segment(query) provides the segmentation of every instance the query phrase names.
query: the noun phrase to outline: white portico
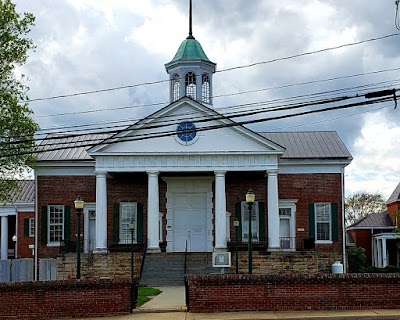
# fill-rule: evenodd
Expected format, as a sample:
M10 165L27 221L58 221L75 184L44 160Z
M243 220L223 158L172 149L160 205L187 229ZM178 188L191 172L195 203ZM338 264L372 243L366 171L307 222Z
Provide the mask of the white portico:
M89 150L89 154L95 159L96 187L96 251L107 251L107 173L128 173L147 172L147 184L147 245L149 251L160 251L159 242L159 200L162 196L167 198L166 230L167 252L184 251L184 244L189 245L188 250L209 252L216 250L227 250L227 237L225 176L227 172L239 172L264 171L268 177L268 229L270 248L279 248L278 182L277 178L279 157L285 152L282 147L243 127L226 118L222 118L213 110L189 98L182 98L99 145ZM195 138L189 141L181 140L180 124L190 122L194 127L188 133L195 133ZM160 195L159 178L167 183L167 194ZM166 119L179 119L173 124L162 126ZM203 122L195 122L190 119L208 119ZM142 138L150 135L151 140ZM210 126L219 129L209 130Z

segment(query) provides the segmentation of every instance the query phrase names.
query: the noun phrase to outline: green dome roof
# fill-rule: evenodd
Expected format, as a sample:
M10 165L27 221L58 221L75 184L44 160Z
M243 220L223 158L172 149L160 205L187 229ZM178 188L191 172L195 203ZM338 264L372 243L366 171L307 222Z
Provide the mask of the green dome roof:
M200 43L193 37L189 37L182 42L177 52L171 62L182 61L186 61L201 60L209 62L211 62L206 55Z

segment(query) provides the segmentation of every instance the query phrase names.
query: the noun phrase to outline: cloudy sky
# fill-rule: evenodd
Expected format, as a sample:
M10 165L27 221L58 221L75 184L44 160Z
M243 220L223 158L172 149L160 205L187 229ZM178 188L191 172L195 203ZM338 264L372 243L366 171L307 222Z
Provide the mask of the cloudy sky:
M245 104L255 107L254 103L276 101L274 105L295 101L306 101L344 96L363 95L368 92L399 87L400 37L394 23L395 11L394 0L305 0L287 1L265 0L193 0L193 33L211 60L217 63L217 72L214 76L214 107L222 113L229 113L229 107ZM188 0L15 0L18 12L32 12L36 17L36 24L30 34L37 46L25 65L17 70L28 77L30 106L34 113L34 118L45 132L94 123L106 127L108 122L124 119L137 120L168 103L168 82L139 86L93 94L69 96L65 98L38 100L37 99L167 80L164 64L170 61L188 32ZM394 101L366 106L255 124L249 128L262 131L295 131L336 130L354 157L353 163L346 168L346 194L358 191L382 192L386 199L400 181L400 107L394 110ZM306 55L301 54L357 42L363 43ZM251 64L255 66L227 71L223 70ZM274 114L264 113L258 117L268 118ZM364 41L389 36L381 40ZM301 56L282 60L297 55Z

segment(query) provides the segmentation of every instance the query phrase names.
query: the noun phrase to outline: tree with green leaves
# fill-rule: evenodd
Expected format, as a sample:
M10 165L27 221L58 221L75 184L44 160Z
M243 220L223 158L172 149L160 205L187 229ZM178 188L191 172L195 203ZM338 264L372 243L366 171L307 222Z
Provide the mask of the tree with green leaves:
M372 213L382 213L386 211L386 206L385 201L382 194L378 193L360 192L356 192L351 195L345 199L345 215L346 227L358 221L363 218Z
M35 17L29 13L20 14L16 12L15 4L8 0L0 0L0 202L6 201L8 193L17 186L16 179L22 178L27 168L27 162L33 159L32 155L35 147L34 135L39 126L29 117L33 113L29 108L27 95L28 87L24 84L25 78L23 75L17 76L15 73L15 68L25 63L28 56L28 51L35 48L32 40L26 36L34 24Z

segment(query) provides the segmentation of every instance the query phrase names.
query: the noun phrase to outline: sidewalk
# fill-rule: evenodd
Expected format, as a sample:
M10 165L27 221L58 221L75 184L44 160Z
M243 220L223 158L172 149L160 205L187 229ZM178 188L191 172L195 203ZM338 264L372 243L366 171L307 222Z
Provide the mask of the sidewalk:
M208 314L200 313L173 312L157 313L135 313L131 315L102 318L84 318L90 320L102 320L106 319L121 320L205 320L297 320L301 319L308 320L390 320L400 320L400 310L355 310L343 311L339 310L337 311L294 311L272 312L243 312L221 313L212 313Z
M102 320L106 319L121 320L217 320L295 320L302 319L306 320L310 319L315 320L319 319L326 320L400 320L400 309L380 310L346 310L324 311L292 311L248 312L209 313L187 313L185 303L185 292L184 287L160 287L161 293L142 306L134 310L133 314L113 317L91 318L85 318L79 320Z

